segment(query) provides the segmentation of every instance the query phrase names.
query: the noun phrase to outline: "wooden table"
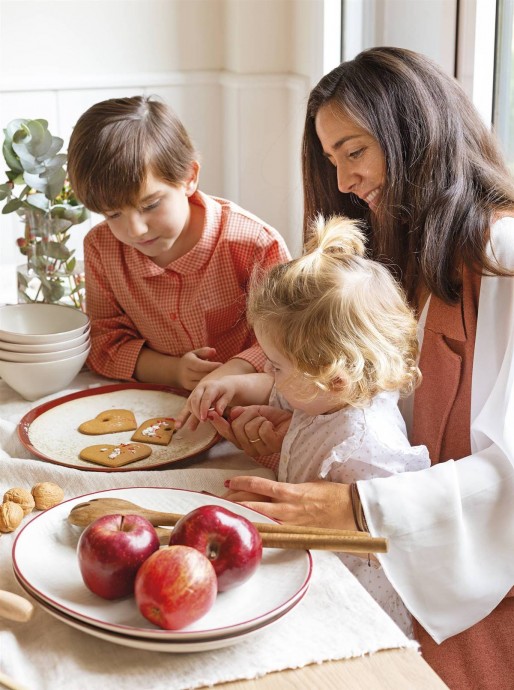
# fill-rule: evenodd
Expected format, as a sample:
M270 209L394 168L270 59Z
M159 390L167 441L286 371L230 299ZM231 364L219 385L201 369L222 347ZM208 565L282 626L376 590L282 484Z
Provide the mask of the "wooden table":
M366 690L418 690L449 690L447 686L428 665L416 651L395 649L381 651L368 656L310 665L300 669L271 673L257 680L232 682L214 686L217 690Z

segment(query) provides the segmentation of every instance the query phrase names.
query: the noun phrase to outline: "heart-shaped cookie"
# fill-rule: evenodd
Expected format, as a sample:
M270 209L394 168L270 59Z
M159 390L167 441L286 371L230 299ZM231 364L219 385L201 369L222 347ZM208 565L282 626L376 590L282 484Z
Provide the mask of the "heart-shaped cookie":
M118 467L144 459L150 456L152 452L151 448L145 445L138 443L121 443L117 445L109 444L100 444L87 447L80 451L79 456L82 460L110 467Z
M100 412L96 417L81 424L78 428L79 432L89 435L96 435L133 430L137 428L137 423L134 415L132 411L124 409L111 409Z
M168 445L175 430L175 420L172 418L158 417L147 420L141 424L132 436L130 440L161 445Z

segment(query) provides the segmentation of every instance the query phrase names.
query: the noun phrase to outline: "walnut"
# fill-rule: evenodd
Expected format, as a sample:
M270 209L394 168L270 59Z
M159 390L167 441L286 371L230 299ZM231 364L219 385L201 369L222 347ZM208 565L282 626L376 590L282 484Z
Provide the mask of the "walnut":
M33 497L29 491L22 488L16 487L8 490L4 495L3 502L10 501L18 504L22 507L24 515L30 514L36 505Z
M44 483L39 483L33 486L31 492L35 502L35 507L39 510L45 510L58 504L64 499L64 490L58 485L51 482L42 482Z
M12 501L6 501L0 505L0 532L12 532L19 526L24 516L24 511L20 504Z

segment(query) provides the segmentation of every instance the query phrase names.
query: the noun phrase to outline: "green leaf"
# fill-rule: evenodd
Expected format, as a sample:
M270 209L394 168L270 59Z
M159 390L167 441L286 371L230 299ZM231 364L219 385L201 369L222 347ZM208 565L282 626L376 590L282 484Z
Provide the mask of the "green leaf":
M23 202L22 202L18 199L14 198L7 202L4 206L2 210L2 214L7 214L15 211L21 207L23 206Z
M55 218L51 217L51 230L52 234L57 235L63 235L68 229L71 225L71 222L67 219ZM68 240L69 236L65 237L59 237L59 241L64 242Z
M20 155L20 150L25 151L35 157L43 155L48 149L51 144L51 136L47 128L40 122L36 120L29 120L20 124L20 127L15 131L12 137L12 145L17 154Z
M29 121L23 118L19 118L13 120L9 123L4 131L5 133L6 139L11 140L16 132L24 125Z
M33 156L27 149L24 145L18 145L13 142L13 147L14 151L18 158L25 172L35 173L39 173L44 171L44 165Z
M62 169L58 169L49 173L48 181L48 185L47 189L45 193L48 199L52 200L56 198L60 193L64 185L65 180L66 176L66 172Z
M41 281L42 290L45 302L53 303L57 302L64 296L65 292L64 288L59 280L51 281L45 280Z
M52 217L63 218L67 219L69 221L69 225L79 224L88 218L88 212L85 207L72 205L66 203L52 206L51 211Z
M66 246L61 243L55 241L51 241L45 244L46 256L51 259L54 259L65 262L70 258L70 250Z
M62 168L66 162L67 158L65 154L57 154L59 155L45 157L44 164L47 170L51 170L55 168ZM60 192L63 190L59 190L59 194Z
M36 208L45 211L49 210L49 201L44 194L40 193L36 193L28 195L27 199L27 203Z
M20 162L18 158L14 152L11 145L6 141L4 141L2 149L3 155L5 160L7 164L11 170L18 174L23 172L23 167Z
M66 271L71 274L72 274L75 268L76 264L76 260L73 256L66 264Z
M30 121L25 119L20 125L17 130L13 133L12 138L13 149L15 144L20 144L25 141L30 141L31 137L31 131L28 126Z
M48 198L47 192L48 186L48 182L46 178L41 176L38 174L34 174L29 172L25 172L23 176L24 182L32 188L38 191L43 193Z
M22 173L10 171L6 171L6 175L7 177L15 186L24 184L24 181Z
M51 158L57 154L61 149L64 143L63 139L53 136L51 139L51 143L45 155L46 158ZM66 154L59 154L60 156L64 156L65 161L66 159Z

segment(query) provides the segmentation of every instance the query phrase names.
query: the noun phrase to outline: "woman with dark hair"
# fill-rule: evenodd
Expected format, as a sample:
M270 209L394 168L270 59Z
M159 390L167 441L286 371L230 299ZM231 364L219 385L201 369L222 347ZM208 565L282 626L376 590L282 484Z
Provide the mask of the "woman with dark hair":
M419 319L421 385L402 408L412 444L428 446L432 466L425 470L358 482L354 487L320 481L294 485L257 478L231 478L229 496L285 522L355 529L363 526L389 540L389 553L378 556L385 572L418 623L415 631L425 657L452 690L512 688L514 680L514 598L508 595L514 582L514 186L494 138L456 81L425 56L395 48L374 48L332 70L312 91L308 103L303 146L303 166L306 229L316 215L344 214L362 221L372 257L386 264L402 284ZM277 452L288 425L265 405L233 410L230 431L219 421L220 430L255 457Z

